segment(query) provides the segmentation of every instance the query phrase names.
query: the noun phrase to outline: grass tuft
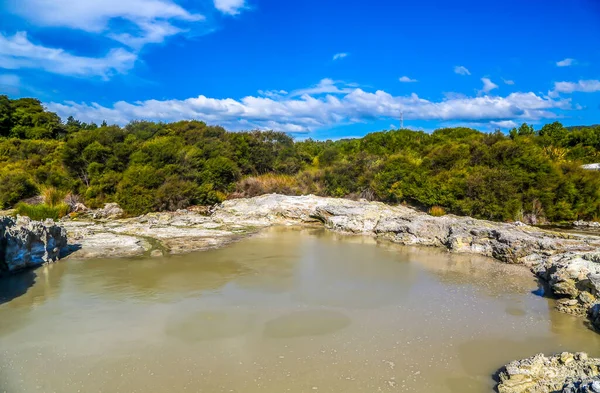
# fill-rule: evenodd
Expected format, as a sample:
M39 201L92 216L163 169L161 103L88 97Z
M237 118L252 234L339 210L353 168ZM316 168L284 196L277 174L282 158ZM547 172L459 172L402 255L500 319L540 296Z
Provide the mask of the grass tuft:
M446 215L446 212L444 208L439 206L434 206L430 208L429 213L431 216L438 217Z

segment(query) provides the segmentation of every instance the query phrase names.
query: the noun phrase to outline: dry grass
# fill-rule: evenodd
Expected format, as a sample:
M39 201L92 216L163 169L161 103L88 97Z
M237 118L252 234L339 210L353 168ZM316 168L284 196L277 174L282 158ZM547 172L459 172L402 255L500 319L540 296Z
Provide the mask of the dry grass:
M439 206L434 206L429 209L429 213L431 216L438 217L446 215L446 212L444 208Z
M289 195L295 195L302 194L298 183L295 177L287 175L273 174L264 174L266 175L248 177L239 181L236 186L236 192L229 196L231 197L252 197L265 194L274 193Z
M55 207L63 203L65 198L65 193L60 191L53 187L48 187L43 189L42 190L41 195L44 204L50 207Z

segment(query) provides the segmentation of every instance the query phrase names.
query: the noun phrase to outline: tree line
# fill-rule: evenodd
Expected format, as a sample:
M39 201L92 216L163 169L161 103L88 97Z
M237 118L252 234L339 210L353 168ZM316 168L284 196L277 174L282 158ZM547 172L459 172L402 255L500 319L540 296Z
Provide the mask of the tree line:
M273 192L370 199L391 203L405 203L427 210L431 209L493 220L570 221L578 219L597 220L600 216L600 172L582 170L580 166L585 163L600 162L600 126L566 128L557 121L536 130L526 123L506 134L499 131L487 133L464 127L439 129L431 133L403 129L370 133L362 138L333 141L295 141L286 133L271 131L228 132L221 127L194 120L168 123L133 121L125 126L81 122L71 117L64 121L57 115L46 110L38 99L30 98L11 99L0 95L0 208L6 209L49 188L78 197L89 207L100 207L109 202L117 202L128 214L137 215L152 211L173 210L196 204L215 204L225 199Z

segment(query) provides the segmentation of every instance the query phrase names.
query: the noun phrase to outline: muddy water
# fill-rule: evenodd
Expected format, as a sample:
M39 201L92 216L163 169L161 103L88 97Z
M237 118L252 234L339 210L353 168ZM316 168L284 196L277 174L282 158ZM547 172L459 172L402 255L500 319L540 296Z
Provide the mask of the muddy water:
M452 255L431 249L401 247L361 237L348 237L316 230L273 230L219 250L161 259L67 261L0 282L2 303L0 307L0 392L251 392L492 392L492 373L507 361L543 352L587 350L592 355L600 356L600 336L587 329L582 320L552 311L552 301L532 294L538 286L527 270L478 257Z

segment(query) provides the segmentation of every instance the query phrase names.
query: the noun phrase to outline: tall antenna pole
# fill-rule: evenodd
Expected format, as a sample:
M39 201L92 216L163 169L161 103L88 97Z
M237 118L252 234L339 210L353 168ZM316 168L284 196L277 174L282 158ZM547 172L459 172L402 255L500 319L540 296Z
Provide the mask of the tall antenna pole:
M404 129L403 116L403 111L401 112L400 121L401 119L400 129Z

